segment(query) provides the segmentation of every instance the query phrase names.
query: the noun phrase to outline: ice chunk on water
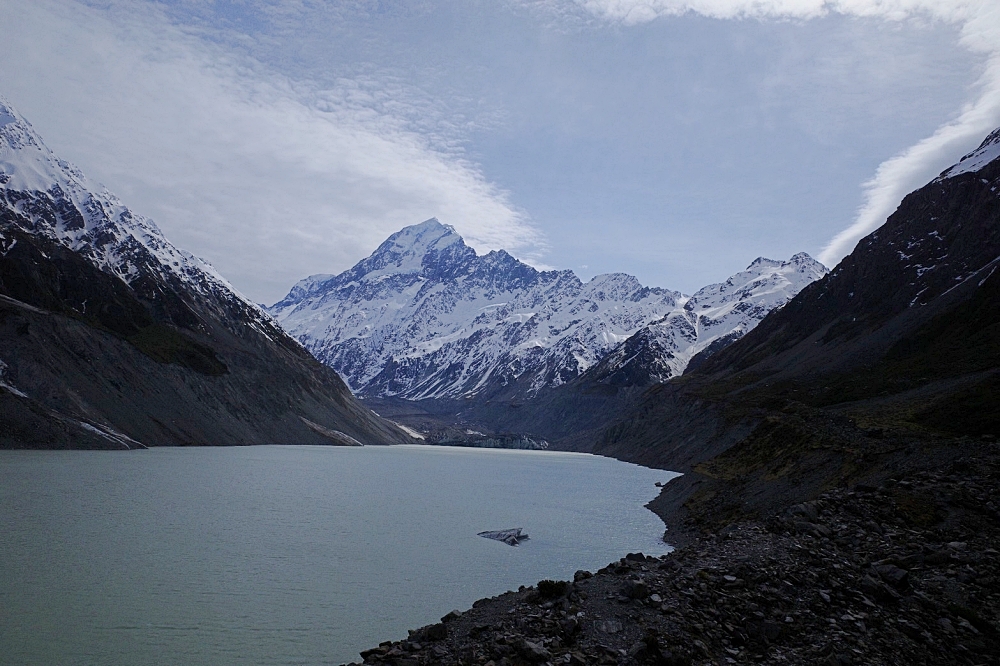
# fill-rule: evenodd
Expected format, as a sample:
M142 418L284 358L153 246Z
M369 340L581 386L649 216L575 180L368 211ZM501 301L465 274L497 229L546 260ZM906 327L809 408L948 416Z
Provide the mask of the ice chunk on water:
M530 537L522 532L522 528L512 528L496 531L486 531L478 533L479 536L500 541L512 546L516 546L522 541L526 540Z

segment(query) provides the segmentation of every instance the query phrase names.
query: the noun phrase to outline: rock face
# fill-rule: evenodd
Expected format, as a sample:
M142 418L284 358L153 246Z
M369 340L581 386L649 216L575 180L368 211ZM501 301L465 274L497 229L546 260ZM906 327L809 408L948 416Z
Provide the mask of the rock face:
M453 229L432 219L394 234L369 257L339 276L315 275L302 281L268 311L315 355L343 375L356 393L365 397L445 400L534 399L542 392L571 382L585 373L598 372L596 381L647 385L681 374L692 358L738 339L773 308L781 306L804 286L825 274L826 268L803 253L784 263L761 258L725 282L705 287L690 298L671 290L643 287L633 276L609 273L583 284L571 271L537 271L501 251L478 256Z
M263 311L233 289L210 265L173 246L151 221L134 213L106 189L93 186L79 170L53 155L33 129L10 105L0 98L0 365L0 446L120 448L162 444L340 443L336 438L372 443L403 441L409 438L356 403L337 375L316 362Z

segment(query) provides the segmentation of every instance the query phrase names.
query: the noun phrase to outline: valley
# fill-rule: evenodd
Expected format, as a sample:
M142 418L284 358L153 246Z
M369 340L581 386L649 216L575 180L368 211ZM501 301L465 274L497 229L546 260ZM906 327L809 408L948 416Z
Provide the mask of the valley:
M599 571L510 592L363 653L367 664L518 664L901 663L987 663L996 653L1000 619L996 491L1000 405L1000 129L934 180L906 196L893 214L831 270L801 252L786 260L754 259L743 271L687 295L614 272L583 282L570 270L538 270L500 249L479 256L453 228L434 219L404 227L348 271L304 277L276 304L264 308L245 298L206 262L172 245L158 228L48 149L28 121L0 99L0 448L139 450L154 447L298 444L333 446L433 444L591 453L655 469L679 472L647 506L663 520L676 553L654 558L633 554Z

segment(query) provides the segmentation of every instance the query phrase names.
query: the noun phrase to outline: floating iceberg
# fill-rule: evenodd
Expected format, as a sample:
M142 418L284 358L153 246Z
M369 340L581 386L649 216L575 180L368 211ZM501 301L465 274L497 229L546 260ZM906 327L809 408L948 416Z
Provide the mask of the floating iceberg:
M501 541L511 546L516 546L522 541L526 540L530 537L522 532L522 528L513 528L497 531L486 531L478 533L478 536Z

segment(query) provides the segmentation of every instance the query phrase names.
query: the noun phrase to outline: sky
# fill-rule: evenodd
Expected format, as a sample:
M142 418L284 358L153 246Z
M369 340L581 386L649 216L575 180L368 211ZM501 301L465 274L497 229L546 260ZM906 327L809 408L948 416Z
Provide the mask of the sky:
M243 293L264 305L276 302L303 276L346 270L399 228L433 217L453 225L479 253L501 248L539 268L573 269L582 279L613 271L632 273L644 284L690 292L742 270L757 256L782 259L804 250L832 267L895 209L901 199L975 148L1000 121L1000 1L991 0L218 0L0 0L0 92L31 122L52 150L116 193L135 211L153 218L172 242L208 260Z

